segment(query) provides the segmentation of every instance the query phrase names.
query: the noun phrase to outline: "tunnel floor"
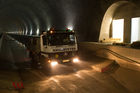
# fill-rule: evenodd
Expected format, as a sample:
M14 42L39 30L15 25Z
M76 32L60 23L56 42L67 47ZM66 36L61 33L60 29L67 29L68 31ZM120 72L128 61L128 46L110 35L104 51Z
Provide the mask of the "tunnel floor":
M113 72L104 72L106 73L99 72L92 67L96 65L97 64L99 64L105 61L109 61L109 60L94 56L93 55L91 59L89 59L83 58L79 63L75 64L70 64L64 65L66 64L60 64L56 67L52 67L50 71L45 70L29 69L15 69L13 66L14 66L16 61L11 62L11 63L7 61L7 62L12 65L11 69L1 69L0 72L0 93L139 93L140 91L140 87L139 89L140 83L140 72L121 67L120 67ZM13 44L13 46L9 47L9 49L13 49L10 47L13 47L19 51L15 52L17 51L11 51L11 53L12 57L16 56L20 54L25 57L26 54L19 53L27 50L20 44L16 41L15 40L11 40L10 37L6 37L8 40L6 44ZM18 87L18 82L20 85L23 82L24 89ZM8 65L0 65L0 69L1 68ZM14 82L16 86L16 89L13 85ZM2 63L6 62L4 61L0 61ZM6 49L9 46L5 46ZM5 55L7 54L6 52Z
M139 81L140 76L140 72L133 71L125 68L121 68L121 67L114 73L100 73L93 69L82 68L81 70L77 70L76 72L76 67L66 68L68 69L61 67L66 70L62 73L61 71L62 69L59 71L54 70L52 75L47 75L46 72L48 71L37 70L33 69L31 70L11 71L1 70L0 73L0 92L3 93L19 93L17 92L24 93L139 93L140 89L139 90L140 83L140 79ZM23 83L24 88L22 89L15 89L13 85L12 86L13 82L18 83ZM84 64L85 67L87 65L91 63L87 63L86 65Z

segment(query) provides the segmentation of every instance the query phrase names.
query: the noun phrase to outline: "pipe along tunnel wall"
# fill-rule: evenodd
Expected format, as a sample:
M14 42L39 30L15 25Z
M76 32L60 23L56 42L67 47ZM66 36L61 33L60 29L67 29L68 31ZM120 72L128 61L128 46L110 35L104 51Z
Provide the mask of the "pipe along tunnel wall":
M97 56L109 59L114 60L121 66L126 68L138 71L140 71L140 57L139 53L140 55L140 50L136 49L128 48L119 46L107 45L99 43L91 42L81 42L83 43L79 43L79 47L80 53L81 54L88 57L95 56Z

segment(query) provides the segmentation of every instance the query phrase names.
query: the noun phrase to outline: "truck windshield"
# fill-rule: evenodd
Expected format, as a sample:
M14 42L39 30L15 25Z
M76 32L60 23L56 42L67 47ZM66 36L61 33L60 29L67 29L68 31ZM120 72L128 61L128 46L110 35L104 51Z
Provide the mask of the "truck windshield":
M75 35L74 34L62 33L56 33L51 35L50 35L48 39L50 45L70 45L75 44Z

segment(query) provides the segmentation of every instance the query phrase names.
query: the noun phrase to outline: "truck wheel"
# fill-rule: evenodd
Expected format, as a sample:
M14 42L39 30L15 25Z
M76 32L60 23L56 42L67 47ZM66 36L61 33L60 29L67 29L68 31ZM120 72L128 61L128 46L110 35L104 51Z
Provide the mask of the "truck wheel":
M32 67L36 69L40 69L41 65L40 60L40 56L36 54L32 54L31 59L32 57L32 62L31 63Z
M41 56L40 60L41 64L41 68L42 66L41 70L44 71L42 72L48 75L50 74L51 70L51 68L48 62L47 63L47 59L43 56Z

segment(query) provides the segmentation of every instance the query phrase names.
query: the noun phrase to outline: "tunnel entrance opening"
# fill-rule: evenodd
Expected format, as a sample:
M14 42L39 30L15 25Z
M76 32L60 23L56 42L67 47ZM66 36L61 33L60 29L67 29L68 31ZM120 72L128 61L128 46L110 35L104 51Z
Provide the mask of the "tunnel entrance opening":
M135 24L134 20L139 20L137 19L132 19L140 16L140 8L135 4L131 2L127 1L120 1L118 2L117 2L111 5L106 12L103 19L100 31L100 34L99 41L113 43L115 42L120 43L133 43L131 42L139 40L138 38L140 38L135 32L139 32L137 31L135 30L140 30L138 26L137 25L137 29L135 26L136 26L136 22ZM136 38L137 36L137 39L134 40L134 36ZM122 20L123 18L123 22L122 22L118 20ZM138 25L138 21L137 24Z
M140 41L140 17L136 17L138 18L132 18L131 21L131 43L135 42L136 41Z
M120 19L118 20L113 20L112 25L112 38L117 40L121 42L123 42L124 28L124 19Z

